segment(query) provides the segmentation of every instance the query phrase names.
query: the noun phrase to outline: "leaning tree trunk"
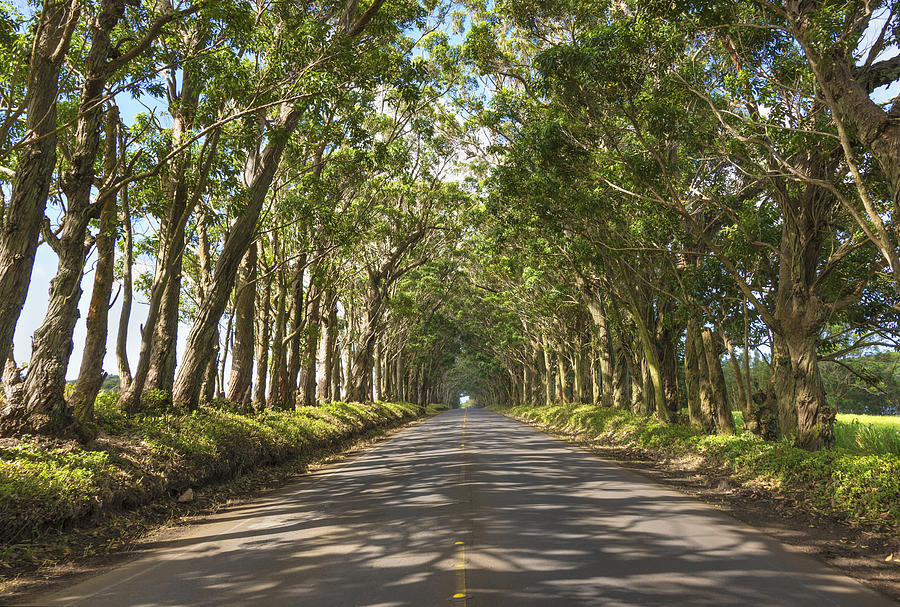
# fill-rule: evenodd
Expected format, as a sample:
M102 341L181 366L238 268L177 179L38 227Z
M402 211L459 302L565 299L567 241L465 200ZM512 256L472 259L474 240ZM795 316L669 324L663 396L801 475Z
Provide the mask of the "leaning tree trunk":
M28 139L18 157L9 200L0 237L0 366L5 362L11 346L16 325L27 295L50 186L56 164L57 144L57 103L61 65L67 54L73 32L80 16L80 3L75 0L68 3L47 1L43 3L34 33L25 89L25 129ZM18 434L18 424L14 421L8 432L6 419L1 419L0 432ZM66 426L67 420L61 419L52 422L52 426Z
M79 315L78 306L81 296L81 279L87 251L86 232L90 217L86 209L81 209L81 213L70 209L65 218L61 235L53 247L58 255L58 267L56 275L51 282L48 309L41 326L36 330L32 339L33 351L25 382L25 410L28 414L20 431L28 429L38 433L58 434L67 430L74 420L65 398L66 373L73 348L73 333Z
M87 229L90 220L99 216L102 207L111 196L113 205L115 193L108 191L112 184L108 182L100 186L99 200L92 203L91 196L96 180L95 166L101 142L101 127L104 117L102 101L107 80L112 72L109 61L112 44L110 33L117 25L125 11L124 0L105 0L91 30L92 37L90 49L84 63L84 82L79 103L79 112L69 158L69 167L61 174L60 185L66 197L67 207L58 237L51 233L48 221L44 237L58 255L57 274L51 282L47 312L41 326L35 331L31 358L25 383L25 425L38 432L56 433L65 431L72 421L71 409L65 398L66 373L73 348L73 336L81 294L81 280L88 248ZM111 158L107 159L107 168L116 164L115 125L107 127ZM111 111L106 122L115 122L115 115Z
M896 231L897 213L900 208L900 125L897 120L897 106L887 110L873 99L871 93L880 86L894 83L898 78L897 57L892 57L876 63L866 70L857 69L852 49L841 45L817 60L806 53L822 88L822 96L833 111L833 117L847 162L856 163L854 144L858 141L871 155L882 170L894 205L893 226L885 224L885 217L873 203L859 172L853 172L860 198L869 226L858 211L852 213L857 222L862 225L890 266L895 290L900 294L900 255ZM795 34L801 41L805 33L796 29L802 20L793 24ZM809 422L818 427L815 413Z
M233 402L248 404L252 401L252 382L255 335L254 330L254 314L256 295L257 245L252 243L241 263L236 280L235 291L235 301L234 344L232 350L230 379L228 385L227 399Z
M269 142L261 154L258 171L246 193L247 204L242 215L235 220L226 238L216 264L211 287L208 296L202 304L187 339L184 358L178 373L173 394L175 402L185 403L190 407L196 406L198 400L202 373L212 349L218 323L226 307L240 262L252 242L261 210L281 159L283 151L298 124L303 111L300 107L283 110L279 124L269 136Z
M635 313L634 318L643 351L642 362L646 365L643 369L650 382L644 381L644 389L650 400L652 409L661 421L672 422L672 413L667 404L661 364L656 343L648 328L646 321L642 316Z

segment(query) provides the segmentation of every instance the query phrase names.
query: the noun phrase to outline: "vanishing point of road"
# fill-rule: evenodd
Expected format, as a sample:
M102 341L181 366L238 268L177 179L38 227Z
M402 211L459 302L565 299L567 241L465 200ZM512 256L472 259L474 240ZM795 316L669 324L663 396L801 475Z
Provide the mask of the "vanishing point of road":
M150 547L131 562L32 601L41 605L141 606L212 605L423 607L634 605L886 606L896 604L853 580L698 501L502 416L478 409L449 411L405 430L354 457L325 468L292 485L226 511Z

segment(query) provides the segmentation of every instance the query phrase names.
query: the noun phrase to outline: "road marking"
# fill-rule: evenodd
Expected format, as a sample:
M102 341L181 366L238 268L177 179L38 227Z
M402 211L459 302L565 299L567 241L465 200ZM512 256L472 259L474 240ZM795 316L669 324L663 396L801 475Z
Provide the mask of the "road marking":
M465 542L461 541L455 542L456 549L456 592L451 599L458 601L463 605L467 604L469 597L467 590L466 573L466 557ZM457 483L461 486L467 483L469 478L469 468L467 462L463 461L459 469ZM464 411L464 418L462 423L461 438L465 441L468 409ZM460 442L460 449L465 449L465 442Z
M467 593L466 580L466 560L465 543L461 540L454 543L457 547L457 562L456 566L457 572L457 591L451 598L465 602L470 598Z

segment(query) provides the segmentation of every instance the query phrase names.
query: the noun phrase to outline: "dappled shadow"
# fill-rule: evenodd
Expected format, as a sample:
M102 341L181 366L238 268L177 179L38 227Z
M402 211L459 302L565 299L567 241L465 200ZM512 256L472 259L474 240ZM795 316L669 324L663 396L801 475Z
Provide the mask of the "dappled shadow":
M301 483L217 515L180 538L147 546L147 556L50 598L61 604L149 605L357 605L386 606L475 605L891 605L808 558L789 553L778 544L693 499L651 483L615 465L576 450L524 426L482 410L450 411ZM459 540L466 543L466 602L450 599L461 587Z

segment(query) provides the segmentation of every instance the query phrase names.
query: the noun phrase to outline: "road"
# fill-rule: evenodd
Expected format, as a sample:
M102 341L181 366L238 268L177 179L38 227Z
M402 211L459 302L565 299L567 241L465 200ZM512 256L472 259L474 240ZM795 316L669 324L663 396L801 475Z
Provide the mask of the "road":
M129 563L32 601L40 605L94 605L126 606L215 605L425 607L625 605L708 605L887 606L895 603L707 505L516 422L482 409L449 411L406 430L360 454L318 472L293 485L217 515L171 539L158 542Z

